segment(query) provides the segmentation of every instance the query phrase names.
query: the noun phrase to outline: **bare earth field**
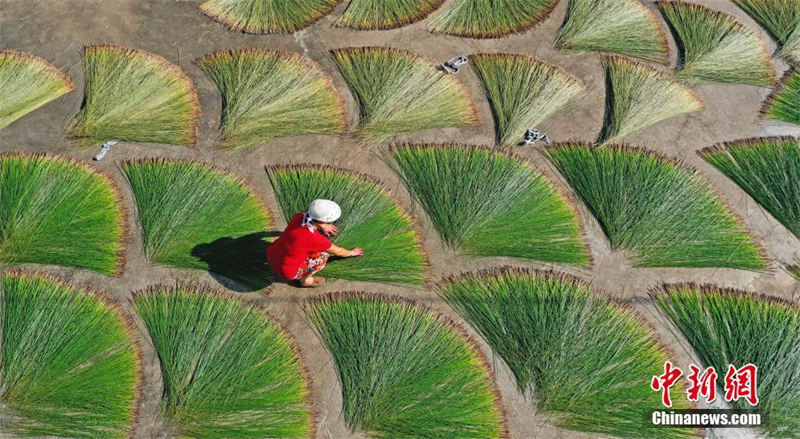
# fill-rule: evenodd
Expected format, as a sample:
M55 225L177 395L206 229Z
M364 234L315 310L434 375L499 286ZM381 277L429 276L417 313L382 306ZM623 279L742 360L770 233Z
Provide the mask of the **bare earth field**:
M63 133L64 125L80 106L82 91L82 48L85 44L108 43L139 48L157 53L180 66L197 85L203 111L199 144L196 148L147 144L119 144L98 166L117 182L129 207L134 206L117 164L122 160L147 157L170 157L212 162L245 177L267 202L274 213L278 210L264 171L264 165L296 163L330 164L373 174L394 190L396 197L410 205L408 194L375 151L364 148L355 137L310 136L283 138L238 153L217 148L214 141L220 115L220 99L216 86L193 65L194 59L218 49L255 47L300 52L319 63L335 77L335 85L346 98L352 125L358 114L345 84L327 57L329 48L372 45L402 48L439 60L482 52L526 52L568 70L586 82L587 92L540 126L556 141L575 140L594 141L603 120L604 78L597 54L570 56L554 51L551 43L565 13L565 0L543 24L527 32L502 39L478 40L433 35L427 31L427 21L391 31L354 31L332 26L343 7L309 28L293 35L248 35L230 31L198 11L199 0L0 0L0 48L31 52L50 61L72 78L78 90L28 115L0 131L0 151L55 152L87 162L96 151L75 146ZM730 269L632 269L624 255L611 250L600 228L585 208L579 207L595 262L592 269L576 270L523 260L462 258L443 246L419 207L413 207L429 255L432 281L457 272L506 264L566 270L586 280L596 288L631 304L655 327L662 341L674 351L681 366L691 361L691 350L676 339L647 299L648 290L665 282L712 283L794 299L799 286L781 266L800 261L798 240L731 181L696 155L695 150L718 142L762 135L799 134L796 128L768 124L757 115L768 89L735 85L702 85L696 89L708 108L698 113L673 118L627 138L630 144L644 146L682 160L700 170L725 197L766 250L772 262L770 271L762 274ZM303 298L328 292L353 290L402 295L428 304L458 321L462 320L429 290L336 280L313 292L276 284L266 292L240 292L242 299L265 303L282 320L301 347L313 379L313 397L318 416L318 438L357 438L340 418L341 397L335 369L327 352L299 308ZM176 280L205 282L235 291L242 289L202 271L175 270L151 265L143 260L134 211L128 220L131 233L124 275L116 278L56 267L36 267L74 279L76 283L105 291L131 310L130 292L160 283L173 284ZM512 438L579 438L590 437L552 427L516 389L507 367L482 344L495 369ZM494 140L491 113L473 71L465 68L458 76L474 94L483 124L480 128L426 131L396 139L403 141L491 144ZM170 437L169 431L154 421L161 390L158 364L141 321L137 321L144 350L145 379L141 415L134 431L137 438ZM744 23L762 32L744 13L725 0L701 0L707 6L734 14ZM552 177L555 173L535 148L519 148L519 154L530 159ZM723 437L754 437L749 431L713 432ZM776 60L779 73L787 67Z

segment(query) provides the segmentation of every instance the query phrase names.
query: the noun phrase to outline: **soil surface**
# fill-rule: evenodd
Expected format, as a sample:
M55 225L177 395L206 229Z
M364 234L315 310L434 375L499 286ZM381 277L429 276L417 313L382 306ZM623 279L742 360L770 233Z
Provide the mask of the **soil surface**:
M131 291L161 283L172 284L177 280L205 282L234 291L242 291L234 284L201 271L179 270L150 265L143 257L131 195L118 168L119 161L147 157L170 157L212 162L246 178L276 213L278 208L263 169L266 164L317 163L349 168L377 176L409 206L409 195L373 149L365 149L355 137L305 136L279 139L244 151L221 150L214 145L220 117L220 97L215 86L193 63L194 59L219 49L254 47L299 52L321 64L334 78L337 87L346 100L352 126L358 114L346 86L328 58L328 50L340 47L374 45L404 48L437 60L483 52L529 53L578 75L586 83L586 93L539 126L555 141L593 141L601 127L604 108L604 79L598 54L568 55L552 49L553 38L564 17L567 1L562 0L550 17L534 29L501 39L479 40L434 35L427 30L429 19L394 31L355 31L333 26L344 5L314 25L292 35L249 35L231 31L200 13L197 0L0 0L0 48L29 52L47 59L72 78L78 89L28 115L0 131L0 151L51 152L89 162L97 150L78 147L64 136L63 127L80 106L83 86L82 47L87 44L106 43L139 48L157 53L180 66L197 85L203 110L198 147L121 143L104 160L93 164L116 180L131 211L128 222L131 233L124 274L117 278L57 267L30 267L67 276L77 283L105 291L131 311ZM694 358L691 350L658 315L654 306L646 298L649 290L665 282L709 283L764 293L794 300L799 284L782 268L800 260L798 240L737 186L695 154L697 150L718 142L756 136L799 133L797 128L771 124L759 118L759 108L769 89L736 85L701 85L695 89L708 107L701 112L670 119L626 138L628 143L653 149L699 169L728 201L767 252L771 262L769 273L757 273L727 269L632 269L624 255L611 249L597 222L583 206L579 207L595 262L591 269L581 270L524 260L497 258L465 258L444 247L419 206L412 206L430 258L432 281L449 274L507 264L564 271L580 276L598 290L627 301L653 325L661 340L676 353L677 362L684 367ZM333 291L363 291L401 295L427 304L459 322L464 322L428 289L336 280L317 290L300 290L284 285L273 285L268 292L241 292L242 299L267 304L297 340L313 378L313 398L319 424L318 439L362 437L350 431L340 416L341 396L335 370L330 357L299 308L304 298ZM585 438L590 436L555 428L517 390L507 366L480 342L496 373L512 438ZM474 95L483 124L478 128L432 130L399 137L396 141L451 142L491 145L494 137L491 113L473 71L464 68L458 75ZM159 366L140 319L136 320L144 351L144 393L135 434L136 438L170 437L169 427L157 424L155 415L161 392ZM712 8L729 12L767 38L766 33L741 11L725 0L696 0ZM535 148L519 148L519 154L531 160L569 193L569 189ZM742 430L708 432L716 437L754 437L756 433ZM779 74L787 67L775 59Z

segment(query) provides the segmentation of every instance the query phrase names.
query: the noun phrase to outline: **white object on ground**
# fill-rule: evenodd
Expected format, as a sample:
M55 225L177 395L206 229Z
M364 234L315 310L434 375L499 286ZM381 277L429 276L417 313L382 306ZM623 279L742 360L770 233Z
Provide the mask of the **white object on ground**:
M118 141L116 140L110 140L106 142L102 145L102 146L99 153L93 157L93 161L98 161L102 160L111 149L112 147L118 143Z
M542 132L537 129L531 129L527 130L524 136L524 140L523 145L530 145L534 144L538 141L546 142L545 143L550 145L550 140L547 134Z
M460 67L468 63L468 59L465 55L461 55L441 64L440 69L447 73L453 74L458 73Z

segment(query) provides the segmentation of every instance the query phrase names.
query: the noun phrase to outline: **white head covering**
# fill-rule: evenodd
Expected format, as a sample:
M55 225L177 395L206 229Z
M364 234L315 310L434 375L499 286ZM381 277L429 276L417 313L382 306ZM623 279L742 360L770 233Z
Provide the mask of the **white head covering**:
M322 199L317 199L312 201L307 212L307 216L310 220L314 220L326 223L332 223L339 219L341 215L341 209L338 204L330 200Z

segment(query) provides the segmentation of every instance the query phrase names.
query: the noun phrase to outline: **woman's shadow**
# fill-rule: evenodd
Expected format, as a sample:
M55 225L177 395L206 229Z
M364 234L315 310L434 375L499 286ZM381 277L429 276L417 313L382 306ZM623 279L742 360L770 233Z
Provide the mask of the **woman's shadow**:
M273 237L279 236L280 232L274 231L272 232L259 232L235 238L231 237L220 238L210 243L200 244L193 248L191 254L206 264L209 272L224 287L240 292L249 292L256 291L266 288L277 280L267 264L266 255L266 250Z

